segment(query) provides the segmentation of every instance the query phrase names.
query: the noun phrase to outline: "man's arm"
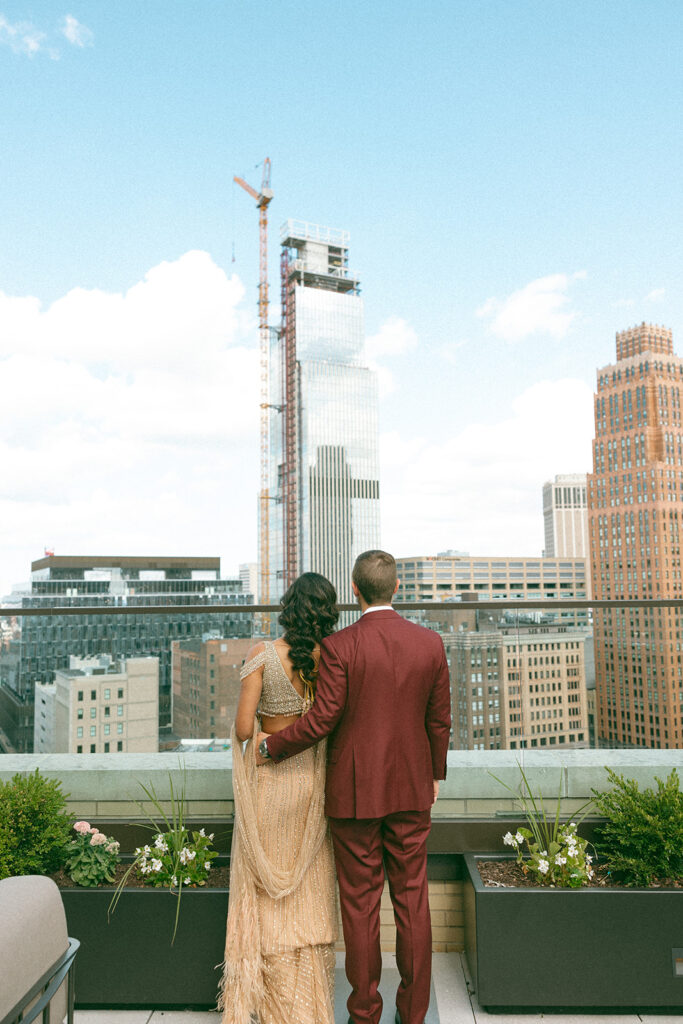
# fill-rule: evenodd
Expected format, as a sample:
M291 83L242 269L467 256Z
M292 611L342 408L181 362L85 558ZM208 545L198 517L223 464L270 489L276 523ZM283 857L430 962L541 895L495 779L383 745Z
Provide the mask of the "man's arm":
M321 649L315 701L311 710L292 725L279 732L266 736L268 750L273 760L280 761L292 756L313 745L332 732L339 721L346 705L347 693L347 679L346 670L335 651L324 640L321 644ZM260 734L258 738L259 742L267 734Z
M441 657L435 681L430 694L425 716L425 725L428 735L431 751L434 782L446 778L446 756L450 740L451 710L450 680L445 650L441 642Z

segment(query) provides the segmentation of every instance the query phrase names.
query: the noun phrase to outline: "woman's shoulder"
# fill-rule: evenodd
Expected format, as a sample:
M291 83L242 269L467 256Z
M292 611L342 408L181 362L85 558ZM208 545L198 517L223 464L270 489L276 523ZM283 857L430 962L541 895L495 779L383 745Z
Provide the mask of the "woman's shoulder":
M252 645L247 652L245 658L245 664L261 655L265 654L266 647L264 641L259 641Z
M250 648L247 652L240 671L240 678L244 679L263 666L266 660L266 646L263 641L259 641Z

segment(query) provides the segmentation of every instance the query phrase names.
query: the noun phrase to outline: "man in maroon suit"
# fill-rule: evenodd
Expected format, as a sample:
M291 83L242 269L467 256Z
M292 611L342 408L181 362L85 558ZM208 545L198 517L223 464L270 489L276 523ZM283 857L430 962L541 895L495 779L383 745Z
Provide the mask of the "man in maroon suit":
M326 804L334 846L346 953L346 974L353 988L347 1004L352 1024L379 1024L383 1004L378 989L381 974L380 903L386 870L397 929L396 956L401 979L396 999L396 1024L422 1024L429 1006L431 975L431 929L428 896L426 842L431 823L431 807L438 793L438 781L445 778L451 719L449 676L443 643L437 633L404 620L390 606L398 585L394 557L377 549L360 554L353 568L353 589L363 613L358 621L322 641L315 704L298 722L276 734L258 734L259 759L284 760L328 736Z

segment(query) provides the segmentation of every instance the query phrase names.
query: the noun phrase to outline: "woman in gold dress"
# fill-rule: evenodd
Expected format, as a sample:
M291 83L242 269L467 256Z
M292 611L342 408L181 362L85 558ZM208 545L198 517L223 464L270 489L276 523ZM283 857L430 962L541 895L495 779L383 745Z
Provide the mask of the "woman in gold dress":
M337 923L333 853L324 812L326 740L285 761L256 767L252 740L261 730L272 734L286 727L309 709L314 699L320 641L334 630L338 617L336 591L327 579L316 573L303 573L284 594L279 621L285 633L278 640L260 642L251 648L241 672L242 684L232 737L235 816L231 858L230 893L224 971L219 1003L226 1024L334 1024L334 945L337 935Z

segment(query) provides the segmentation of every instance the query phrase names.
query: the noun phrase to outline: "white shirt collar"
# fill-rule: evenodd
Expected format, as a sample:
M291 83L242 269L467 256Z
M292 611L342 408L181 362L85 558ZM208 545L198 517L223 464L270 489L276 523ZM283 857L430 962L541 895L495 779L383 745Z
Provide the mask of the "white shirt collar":
M393 610L392 605L383 605L379 606L370 606L361 614L366 614L371 612L380 611Z

